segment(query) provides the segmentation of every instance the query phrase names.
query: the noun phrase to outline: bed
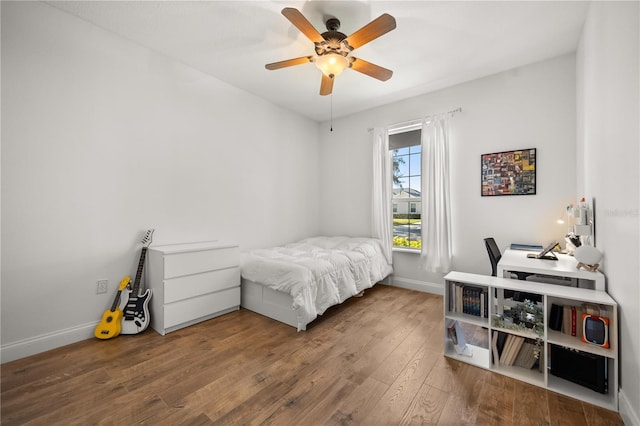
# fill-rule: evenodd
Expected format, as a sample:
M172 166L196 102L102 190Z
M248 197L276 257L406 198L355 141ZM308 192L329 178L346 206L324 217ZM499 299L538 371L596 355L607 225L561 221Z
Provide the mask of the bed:
M330 307L341 303L353 296L359 295L392 273L392 267L383 254L379 240L371 238L331 237L314 237L283 246L266 249L256 249L241 253L241 274L242 278L241 301L242 307L295 327L299 331L306 330L307 325Z

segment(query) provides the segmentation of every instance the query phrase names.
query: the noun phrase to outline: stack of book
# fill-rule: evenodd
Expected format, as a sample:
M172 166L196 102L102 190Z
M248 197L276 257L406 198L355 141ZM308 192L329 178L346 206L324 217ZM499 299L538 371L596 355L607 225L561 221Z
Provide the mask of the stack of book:
M529 369L533 368L537 361L535 347L535 341L519 336L508 333L495 331L493 334L492 341L492 350L494 363L505 366L514 366Z
M477 316L483 318L488 318L488 292L486 288L479 287L455 282L449 282L449 308L450 312L457 312Z

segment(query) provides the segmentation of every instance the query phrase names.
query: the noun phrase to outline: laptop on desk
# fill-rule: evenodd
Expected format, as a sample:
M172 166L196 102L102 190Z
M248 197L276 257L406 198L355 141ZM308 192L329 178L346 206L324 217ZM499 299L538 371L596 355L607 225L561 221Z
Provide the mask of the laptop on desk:
M554 241L543 249L540 253L536 254L535 253L531 253L526 256L529 258L541 259L552 260L558 260L557 256L551 251L560 244L559 243L558 241Z

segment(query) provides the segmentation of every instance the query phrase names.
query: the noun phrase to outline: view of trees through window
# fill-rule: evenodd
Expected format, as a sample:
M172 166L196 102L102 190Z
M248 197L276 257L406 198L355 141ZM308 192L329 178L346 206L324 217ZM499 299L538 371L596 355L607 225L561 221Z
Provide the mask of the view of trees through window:
M393 213L393 246L415 249L421 249L421 230L422 226L421 205L421 159L420 130L408 133L417 132L417 144L415 135L412 141L407 142L407 137L404 142L398 141L394 144L390 138L390 147L392 151L393 171L393 193L392 197Z

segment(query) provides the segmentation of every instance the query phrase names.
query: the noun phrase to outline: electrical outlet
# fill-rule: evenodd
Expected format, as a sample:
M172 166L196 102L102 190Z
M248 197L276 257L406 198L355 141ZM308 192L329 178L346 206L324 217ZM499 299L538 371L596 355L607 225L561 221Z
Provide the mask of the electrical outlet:
M96 294L100 294L107 293L108 285L108 280L99 280L98 279L97 284Z

